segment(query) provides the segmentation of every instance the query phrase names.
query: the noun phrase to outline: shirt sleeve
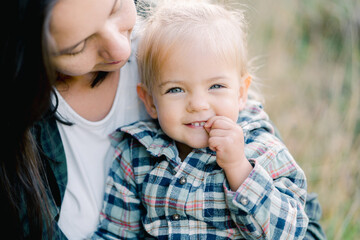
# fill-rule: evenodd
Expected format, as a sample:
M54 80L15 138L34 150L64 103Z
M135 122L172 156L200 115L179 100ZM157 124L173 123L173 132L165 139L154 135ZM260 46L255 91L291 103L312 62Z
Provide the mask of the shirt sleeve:
M141 217L144 211L142 207L138 193L133 170L129 160L130 156L129 144L123 144L126 146L121 146L117 148L117 156L113 163L108 176L105 189L104 204L100 216L100 222L97 230L90 239L143 239L143 228L141 224ZM122 151L118 149L126 148L129 150Z
M254 168L248 177L236 192L231 191L226 181L224 184L224 188L227 204L231 212L231 217L245 237L248 239L301 239L304 237L308 223L308 218L304 209L306 197L306 181L304 172L297 164L284 145L269 133L265 138L267 144L256 142L250 143L248 147L253 150L252 158L248 158ZM274 139L269 141L266 138Z

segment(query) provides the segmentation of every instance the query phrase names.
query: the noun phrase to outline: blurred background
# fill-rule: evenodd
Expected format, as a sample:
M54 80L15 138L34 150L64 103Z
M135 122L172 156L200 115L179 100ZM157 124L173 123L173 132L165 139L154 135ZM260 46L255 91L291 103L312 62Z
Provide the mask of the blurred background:
M360 0L303 0L299 1L279 0L275 1L255 0L212 0L216 2L230 3L245 10L249 26L248 33L249 56L253 59L253 64L263 98L266 111L279 130L283 140L296 160L306 173L308 182L308 191L317 193L322 209L321 224L329 240L360 240Z
M325 231L328 239L360 239L360 39L360 0L307 0L297 1L279 0L275 1L253 0L249 1L238 0L246 10L249 23L249 55L254 58L254 65L258 68L256 74L260 80L262 93L265 100L264 106L270 117L278 128L284 141L295 158L307 175L309 192L317 192L323 211L321 224Z

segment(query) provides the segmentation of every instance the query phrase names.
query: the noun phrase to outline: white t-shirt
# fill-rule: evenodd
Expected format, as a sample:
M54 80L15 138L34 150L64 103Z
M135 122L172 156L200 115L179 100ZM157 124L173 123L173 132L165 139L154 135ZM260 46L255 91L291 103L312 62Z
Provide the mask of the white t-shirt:
M137 96L136 89L136 85L138 82L138 77L136 61L133 53L128 63L121 68L120 79L114 102L110 111L104 119L94 122L86 120L75 112L66 102L56 90L55 91L59 99L58 114L74 125L70 126L59 123L57 123L64 147L67 163L68 177L68 181L62 205L58 224L60 228L69 239L84 239L90 236L96 229L99 220L99 216L103 203L103 198L106 178L113 159L114 148L110 146L109 134L122 125L141 119L148 118L144 108Z

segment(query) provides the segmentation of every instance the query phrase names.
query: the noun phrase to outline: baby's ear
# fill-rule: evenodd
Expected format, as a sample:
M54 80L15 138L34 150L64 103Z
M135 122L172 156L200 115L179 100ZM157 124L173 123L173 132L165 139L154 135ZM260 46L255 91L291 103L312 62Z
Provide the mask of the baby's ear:
M241 111L245 108L247 100L248 94L248 90L251 84L252 80L252 79L251 75L247 74L243 77L241 87L240 86L239 102L239 111Z
M141 99L145 106L146 110L150 116L151 117L154 119L157 119L157 113L156 108L154 103L153 98L149 93L147 89L140 83L138 84L137 85L137 93L139 98Z

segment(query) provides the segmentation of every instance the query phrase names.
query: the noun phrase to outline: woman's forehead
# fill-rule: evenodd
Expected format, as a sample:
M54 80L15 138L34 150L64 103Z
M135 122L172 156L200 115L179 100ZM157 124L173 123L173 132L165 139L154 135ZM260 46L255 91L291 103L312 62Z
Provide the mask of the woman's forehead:
M108 17L116 0L59 0L55 5L52 11L52 14L50 22L50 32L58 45L59 48L63 48L71 46L88 37L95 32Z

